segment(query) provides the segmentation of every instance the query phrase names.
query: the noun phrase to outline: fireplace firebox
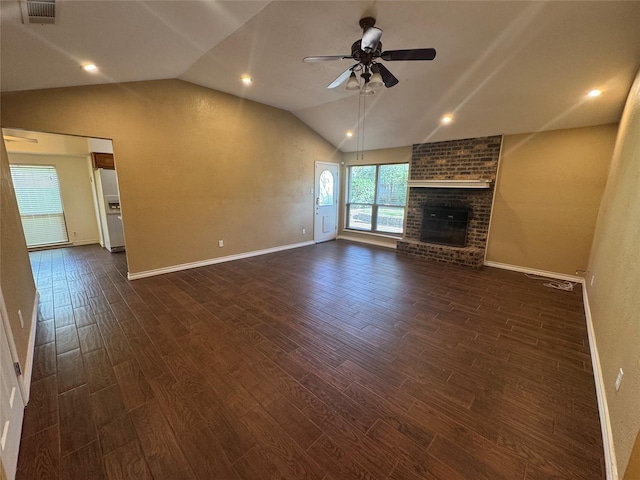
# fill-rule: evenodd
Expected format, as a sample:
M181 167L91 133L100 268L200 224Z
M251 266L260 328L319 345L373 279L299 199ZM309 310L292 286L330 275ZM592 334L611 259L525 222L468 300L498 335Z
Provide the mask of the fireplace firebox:
M420 241L430 243L462 247L466 246L468 224L471 217L471 209L463 207L450 207L444 206L424 205L423 212L420 236Z

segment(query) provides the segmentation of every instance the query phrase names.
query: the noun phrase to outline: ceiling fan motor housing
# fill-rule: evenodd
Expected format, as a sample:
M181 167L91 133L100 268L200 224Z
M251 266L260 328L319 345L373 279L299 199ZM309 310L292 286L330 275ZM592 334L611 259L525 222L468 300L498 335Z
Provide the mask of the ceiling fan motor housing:
M351 50L351 54L354 59L358 61L364 65L370 64L373 58L381 56L382 42L379 42L374 52L366 52L361 49L361 40L358 40L352 44Z

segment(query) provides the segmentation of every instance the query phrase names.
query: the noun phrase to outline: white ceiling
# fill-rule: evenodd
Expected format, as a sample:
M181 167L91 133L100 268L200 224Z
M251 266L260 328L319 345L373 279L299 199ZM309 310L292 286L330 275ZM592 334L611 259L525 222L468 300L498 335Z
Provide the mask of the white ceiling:
M383 29L383 50L432 47L438 51L435 61L384 63L401 82L366 98L364 149L374 149L477 136L520 133L609 123L619 120L624 101L640 63L640 1L472 1L325 1L170 1L58 0L56 25L23 25L18 0L1 0L1 91L12 91L115 82L177 78L287 110L343 151L356 151L358 139L346 139L345 131L358 129L359 94L340 89L325 89L351 62L302 63L304 56L349 54L351 44L363 34L357 21L368 14L377 18L377 26ZM97 63L100 72L91 76L78 67L83 62ZM438 123L445 113L454 113L455 121L446 127ZM240 84L240 75L249 73L255 81L249 88ZM600 88L605 93L597 99L584 98L591 88Z

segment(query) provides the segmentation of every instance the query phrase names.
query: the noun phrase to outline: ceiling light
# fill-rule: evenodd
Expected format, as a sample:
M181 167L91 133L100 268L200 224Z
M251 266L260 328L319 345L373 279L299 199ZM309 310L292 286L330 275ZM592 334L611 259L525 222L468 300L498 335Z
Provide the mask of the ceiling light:
M598 89L592 89L587 95L587 96L592 97L597 97L601 95L602 93L602 91Z
M441 122L441 123L445 125L449 124L453 121L453 117L450 115L446 115L442 117Z
M360 85L354 72L352 71L346 85L345 90L350 91L360 90Z
M244 85L251 85L252 81L252 78L248 75L244 75L241 77L241 81L242 81Z
M368 83L371 88L378 88L384 86L383 80L379 72L379 67L377 64L373 64L371 68L373 74L369 82Z
M81 67L87 72L93 73L96 72L98 70L96 65L94 64L86 64Z
M369 82L365 82L363 86L360 90L360 95L363 96L368 96L373 95L376 93L374 89L371 86Z
M347 131L346 134L346 136L351 138L353 136L353 132L351 131Z

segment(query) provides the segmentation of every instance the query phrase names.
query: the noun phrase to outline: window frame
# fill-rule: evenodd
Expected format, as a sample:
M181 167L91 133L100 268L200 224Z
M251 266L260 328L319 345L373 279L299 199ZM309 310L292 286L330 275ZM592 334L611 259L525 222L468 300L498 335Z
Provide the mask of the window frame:
M395 162L393 163L350 165L347 166L346 184L344 229L350 231L402 238L405 232L405 225L407 209L409 170L409 162ZM393 165L407 165L407 192L404 205L398 205L379 203L379 183L380 167ZM374 198L372 203L350 202L351 194L351 187L352 169L360 167L375 167ZM402 232L390 232L377 229L378 213L379 207L388 208L395 208L402 209L403 213L402 218ZM371 229L349 226L350 220L350 211L352 206L371 207Z

